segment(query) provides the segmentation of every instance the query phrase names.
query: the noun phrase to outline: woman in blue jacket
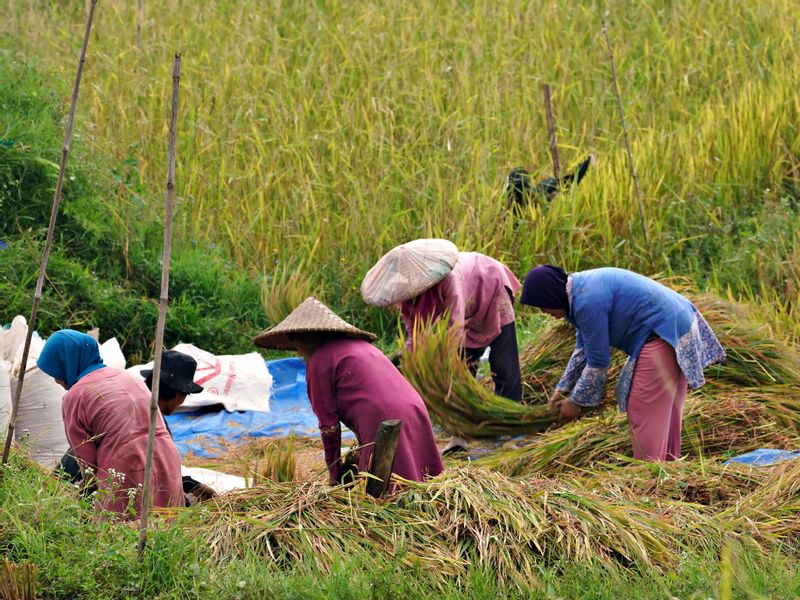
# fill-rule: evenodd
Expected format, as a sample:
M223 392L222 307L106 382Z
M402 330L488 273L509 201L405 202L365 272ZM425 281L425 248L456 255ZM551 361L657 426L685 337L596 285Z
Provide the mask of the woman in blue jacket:
M556 318L566 318L576 329L576 347L548 405L559 410L559 420L566 421L578 418L584 408L595 407L602 402L610 360L610 346L624 351L629 356L616 387L616 396L620 410L627 413L635 458L646 460L674 460L680 456L682 413L687 387L698 388L705 382L703 371L706 366L724 360L726 354L706 321L690 301L658 282L625 269L601 268L567 275L560 267L540 266L528 272L519 302L536 307Z

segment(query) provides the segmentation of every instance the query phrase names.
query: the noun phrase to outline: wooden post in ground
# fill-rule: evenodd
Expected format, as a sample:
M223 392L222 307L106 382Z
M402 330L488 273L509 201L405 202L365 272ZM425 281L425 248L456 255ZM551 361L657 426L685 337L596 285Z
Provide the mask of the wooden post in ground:
M402 424L400 420L395 419L382 422L377 430L372 457L371 466L368 472L375 477L367 479L366 493L378 499L384 495L388 487L396 452L399 435Z
M30 315L27 325L28 329L24 344L20 372L12 403L12 408L2 458L3 467L7 464L10 449L13 439L21 393L23 386L33 331L34 331L51 247L61 200L63 184L74 120L82 73L97 0L91 0L89 8L81 51L73 92L62 151L59 171L52 204L50 218Z
M169 135L168 168L163 255L162 260L162 276L158 319L155 335L155 352L152 379L152 388L149 429L142 499L139 538L137 548L138 557L141 561L146 540L149 508L152 494L152 468L155 438L155 426L158 408L161 360L163 348L163 338L168 300L174 188L176 132L180 75L180 54L176 54L174 59L173 74L173 89Z
M560 167L557 148L555 127L555 123L551 105L551 91L548 83L543 83L542 87L547 120L549 144L553 163L553 172L556 180L560 180Z
M136 35L136 39L137 49L141 51L141 26L143 18L143 0L138 0L137 5L137 16Z

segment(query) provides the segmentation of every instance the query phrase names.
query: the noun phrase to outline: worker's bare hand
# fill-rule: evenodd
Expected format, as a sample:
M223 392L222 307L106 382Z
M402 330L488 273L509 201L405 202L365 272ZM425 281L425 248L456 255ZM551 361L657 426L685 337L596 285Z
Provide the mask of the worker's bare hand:
M548 410L553 411L553 412L558 410L562 402L566 397L564 393L556 389L551 395L548 400Z
M567 399L564 399L561 403L558 418L558 423L563 424L578 419L582 413L582 408Z

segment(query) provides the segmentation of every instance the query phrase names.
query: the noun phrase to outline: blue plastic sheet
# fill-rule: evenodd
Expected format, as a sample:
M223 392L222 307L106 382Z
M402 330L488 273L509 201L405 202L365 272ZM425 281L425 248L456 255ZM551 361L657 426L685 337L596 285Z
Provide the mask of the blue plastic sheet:
M297 358L266 361L267 367L273 378L273 386L270 398L270 412L248 411L228 412L224 410L217 412L203 412L199 411L174 414L166 417L175 443L182 457L189 452L199 456L208 457L220 456L230 445L244 442L251 438L266 437L286 437L293 430L296 436L319 436L318 421L312 410L307 396L305 376L306 372L304 360ZM353 434L343 429L343 438L354 438Z
M761 448L729 459L723 464L728 464L733 462L738 463L749 464L755 466L767 466L777 464L788 460L792 460L800 457L800 452L794 451L775 449Z

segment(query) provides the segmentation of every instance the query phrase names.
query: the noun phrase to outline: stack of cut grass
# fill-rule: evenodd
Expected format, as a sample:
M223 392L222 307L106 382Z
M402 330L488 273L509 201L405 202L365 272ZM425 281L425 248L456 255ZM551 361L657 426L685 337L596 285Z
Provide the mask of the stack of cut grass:
M800 448L800 438L778 420L792 420L795 432L800 431L800 409L793 416L781 406L775 409L771 403L774 399L765 393L757 400L755 393L746 390L742 392L731 391L710 396L695 393L687 399L683 421L682 454L692 456L711 456L750 451L761 447ZM524 447L497 452L477 460L478 464L514 476L551 475L587 468L603 463L624 464L632 449L626 416L608 409L597 416L584 418L548 432Z
M260 487L222 497L209 510L199 531L217 560L226 560L240 555L246 550L260 553L278 567L285 567L301 560L313 560L324 572L345 553L364 551L392 556L403 564L421 566L451 578L464 575L471 561L476 561L505 582L529 582L542 562L579 561L584 564L632 564L666 566L673 564L687 537L668 515L629 503L621 503L550 480L523 481L511 479L495 472L472 468L456 469L425 483L410 482L391 502L379 502L363 494L363 485L329 488L318 483L296 484L268 483Z
M602 464L591 470L586 470L568 479L571 485L584 490L633 502L674 501L703 505L720 510L732 505L754 491L771 477L767 469L754 469L747 465L732 463L725 465L720 461L702 459L686 459L670 462L654 463L631 460L618 464Z
M769 326L765 323L759 322L746 312L744 307L709 294L691 295L692 301L704 316L725 349L727 357L723 363L709 367L706 371L707 380L715 386L727 384L746 387L785 385L800 386L800 354L797 349L775 339Z
M545 430L554 423L555 417L544 405L545 397L534 405L521 404L499 396L484 386L471 375L459 353L459 343L456 332L447 328L447 319L442 319L425 330L419 330L414 333L412 351L404 353L401 368L404 375L419 392L432 416L451 433L472 437L483 437L501 434L519 434Z
M751 493L715 516L728 529L752 538L759 543L782 544L791 546L796 552L800 547L800 461L795 460L772 468L769 478L760 486Z
M568 324L556 323L546 326L533 345L525 349L521 356L523 379L526 395L524 404L518 404L499 397L474 379L463 364L454 334L446 330L443 320L414 336L414 351L403 356L403 372L420 393L433 416L451 432L470 437L480 437L541 431L554 424L554 417L543 406L568 360L574 345L574 332ZM800 406L800 354L796 349L770 338L768 327L752 319L742 307L712 295L688 293L686 288L670 283L672 287L690 297L717 334L729 357L723 364L712 366L705 371L710 385L703 389L705 394L713 393L726 406L728 397L751 399L767 404L776 420L800 433L795 415ZM608 380L615 380L625 359L621 354L615 352ZM608 385L607 398L611 399L613 385ZM584 424L597 424L598 420L588 420ZM735 415L733 422L742 422Z

